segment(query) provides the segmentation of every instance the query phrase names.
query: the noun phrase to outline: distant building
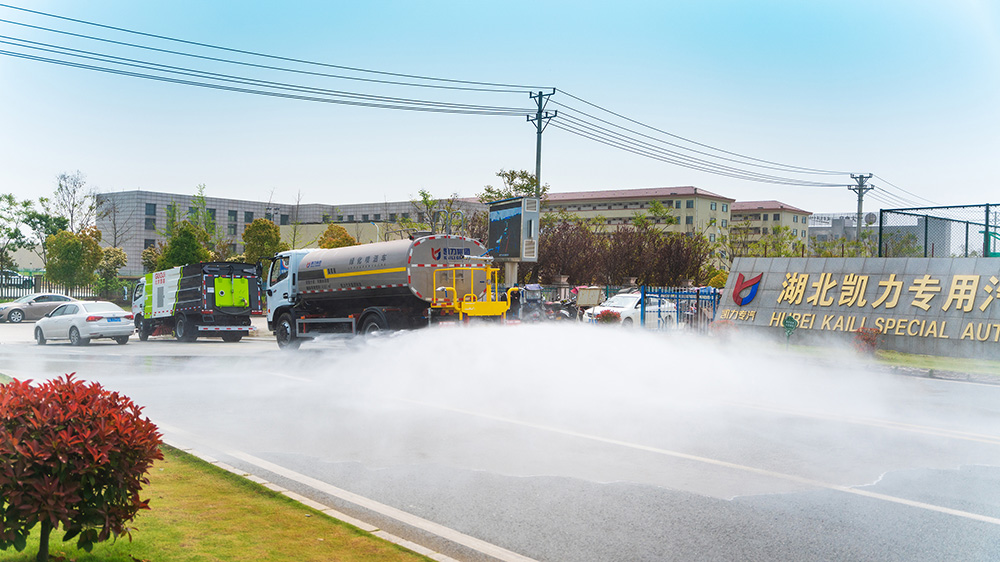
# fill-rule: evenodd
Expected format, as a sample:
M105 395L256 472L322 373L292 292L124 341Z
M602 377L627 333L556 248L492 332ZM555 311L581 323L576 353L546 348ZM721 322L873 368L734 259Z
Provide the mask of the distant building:
M402 218L424 223L430 220L409 201L340 205L318 204L293 204L231 199L205 196L206 208L221 233L231 239L231 249L234 254L243 253L242 232L256 218L265 218L282 227L283 238L287 239L293 225L320 225L333 222L345 224L352 236L359 236L359 241L370 242L392 230L399 231L398 223ZM168 240L162 233L166 226L168 209L171 205L175 206L178 220L182 220L194 211L194 196L150 191L135 190L99 194L96 199L101 211L96 227L102 232L102 246L118 245L126 252L128 263L119 273L126 276L137 276L145 273L141 263L142 250ZM456 207L470 217L472 212L487 209L475 199L461 199L456 201ZM318 228L307 229L309 235Z
M588 219L602 218L608 227L631 224L636 213L648 214L650 203L657 200L671 215L666 219L652 220L658 228L667 231L693 234L702 233L712 242L726 233L730 222L731 207L735 200L692 186L574 192L549 193L542 210L549 213L564 211Z
M732 220L731 227L747 229L748 239L752 242L773 232L774 228L778 226L788 227L790 233L795 239L808 244L809 228L808 220L812 213L775 200L765 200L763 201L742 201L734 203L732 207Z

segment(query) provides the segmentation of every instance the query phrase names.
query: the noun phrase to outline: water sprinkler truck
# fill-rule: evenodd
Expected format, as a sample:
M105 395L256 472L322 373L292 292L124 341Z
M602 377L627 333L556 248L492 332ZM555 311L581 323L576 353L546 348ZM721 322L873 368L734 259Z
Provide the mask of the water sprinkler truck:
M278 346L283 349L296 348L306 339L330 335L372 334L379 331L412 329L448 322L452 323L475 319L501 320L509 308L511 288L501 299L497 276L499 269L492 266L486 248L477 240L457 235L418 233L407 239L328 249L303 249L278 252L271 260L266 286L268 327L274 332Z

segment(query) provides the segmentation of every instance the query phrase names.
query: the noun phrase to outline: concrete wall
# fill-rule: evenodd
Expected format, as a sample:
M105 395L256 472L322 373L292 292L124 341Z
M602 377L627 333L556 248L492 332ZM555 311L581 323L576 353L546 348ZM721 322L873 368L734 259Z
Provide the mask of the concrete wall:
M786 316L793 316L800 323L791 340L807 343L829 338L851 342L857 329L863 327L880 329L881 348L921 354L992 358L1000 357L1000 258L738 258L733 264L720 306L718 319L734 321L741 329L767 331L784 336L783 321ZM756 285L756 293L750 301L755 286L749 282L760 275L761 279ZM737 292L741 273L744 287Z

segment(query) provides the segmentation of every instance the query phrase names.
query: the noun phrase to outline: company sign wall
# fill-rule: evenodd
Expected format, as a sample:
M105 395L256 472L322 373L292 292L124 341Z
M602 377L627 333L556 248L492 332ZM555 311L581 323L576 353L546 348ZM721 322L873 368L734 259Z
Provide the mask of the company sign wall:
M732 321L739 326L783 333L783 321L788 315L799 321L796 337L808 341L823 337L842 337L849 341L859 328L874 328L882 333L882 348L914 353L972 357L1000 357L1000 258L737 258L732 267L717 318Z

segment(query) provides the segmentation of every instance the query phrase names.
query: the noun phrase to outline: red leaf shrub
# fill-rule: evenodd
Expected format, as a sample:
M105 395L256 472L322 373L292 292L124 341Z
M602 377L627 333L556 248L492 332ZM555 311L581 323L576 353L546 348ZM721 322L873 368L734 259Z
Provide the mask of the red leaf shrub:
M873 355L878 348L879 338L881 334L880 330L873 328L860 328L854 332L854 341L853 345L858 352L869 355Z
M603 324L612 324L619 323L621 319L620 313L612 310L603 310L595 316L596 323Z
M41 523L41 550L37 560L46 560L49 532L61 525L66 532L64 541L78 536L77 547L90 551L94 543L122 535L131 536L127 525L141 509L149 509L147 500L140 500L139 491L148 481L145 475L154 461L163 458L159 448L161 436L156 427L129 398L106 390L97 383L87 383L74 379L75 373L33 386L30 381L14 381L0 387L0 548L24 549L27 536L36 523Z

